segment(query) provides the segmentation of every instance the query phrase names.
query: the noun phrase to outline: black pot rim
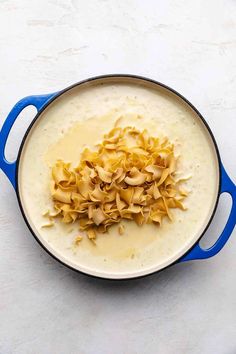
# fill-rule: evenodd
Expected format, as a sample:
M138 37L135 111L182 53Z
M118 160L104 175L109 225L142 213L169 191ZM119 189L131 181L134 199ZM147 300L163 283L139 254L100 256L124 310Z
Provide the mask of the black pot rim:
M143 278L162 271L179 262L179 260L188 254L200 241L211 223L216 211L218 205L221 187L221 159L217 143L213 134L208 124L205 119L193 104L177 91L166 85L158 81L142 76L131 74L108 74L104 75L98 75L78 82L67 87L56 94L39 110L27 129L23 137L16 160L16 170L15 174L16 182L16 194L19 206L23 217L28 228L35 239L48 254L60 263L70 269L78 273L80 273L93 278L106 280L119 281L127 281L127 280ZM56 99L68 91L78 86L94 81L102 79L108 79L110 78L124 78L137 79L149 83L151 83L164 88L183 100L187 105L193 109L206 128L212 140L217 156L219 176L219 184L215 204L212 213L204 230L194 244L182 255L178 259L166 266L158 270L153 271L146 274L128 277L126 278L115 278L96 275L79 270L71 266L57 257L41 242L33 230L24 211L19 192L19 164L23 148L28 135L35 123L46 108Z

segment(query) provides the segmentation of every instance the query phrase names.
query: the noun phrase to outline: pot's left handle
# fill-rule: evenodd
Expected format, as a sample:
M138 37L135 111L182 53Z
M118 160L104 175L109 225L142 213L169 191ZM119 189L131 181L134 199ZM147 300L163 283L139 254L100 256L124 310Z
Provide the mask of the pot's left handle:
M58 93L50 93L52 94L28 96L24 98L17 102L8 115L6 119L3 124L2 128L0 131L0 167L6 175L12 184L15 189L16 187L16 162L10 162L6 160L5 153L5 148L8 136L13 125L15 121L23 109L28 106L32 105L36 107L37 111L40 111L45 104L54 97Z

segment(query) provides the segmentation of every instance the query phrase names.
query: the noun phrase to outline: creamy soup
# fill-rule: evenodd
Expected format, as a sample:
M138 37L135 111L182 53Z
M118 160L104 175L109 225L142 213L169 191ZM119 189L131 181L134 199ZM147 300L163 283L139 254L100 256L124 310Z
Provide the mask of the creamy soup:
M21 156L19 174L19 190L23 208L33 230L41 242L58 258L72 267L91 274L105 277L122 278L141 275L161 269L179 258L193 245L203 232L211 216L216 202L219 183L219 174L216 152L208 131L195 112L179 97L163 88L143 81L120 78L116 79L98 80L88 84L84 84L71 89L58 98L43 111L27 138ZM64 225L58 220L52 228L41 228L48 221L41 215L45 211L53 208L49 188L52 167L59 158L75 166L79 163L81 151L86 147L92 147L101 141L104 134L112 128L116 120L121 117L121 126L131 125L140 129L146 128L151 135L159 137L167 136L175 146L175 153L179 156L178 169L184 176L191 175L190 179L184 183L184 188L191 191L185 201L186 211L173 209L174 221L170 222L166 217L161 227L151 224L140 226L131 221L122 221L125 229L124 235L119 235L118 226L111 227L108 233L98 235L95 246L85 235L79 245L75 247L74 240L80 233L78 223Z

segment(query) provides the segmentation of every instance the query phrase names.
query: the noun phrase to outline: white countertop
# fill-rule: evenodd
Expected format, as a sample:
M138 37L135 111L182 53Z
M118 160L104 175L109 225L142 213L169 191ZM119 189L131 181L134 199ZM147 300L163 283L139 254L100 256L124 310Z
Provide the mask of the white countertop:
M0 354L216 354L235 354L236 348L236 229L222 251L212 259L176 265L158 274L139 280L123 282L115 282L98 280L81 275L69 270L50 257L36 242L26 227L18 207L14 191L6 177L0 171ZM46 0L0 0L0 51L1 55L0 84L0 125L15 102L26 95L53 92L87 77L107 73L130 73L143 75L160 81L174 88L188 98L200 111L209 123L218 143L222 159L230 176L236 181L236 2L231 0L191 0L165 1L145 0L92 0ZM9 140L8 155L13 160L26 127L33 116L29 108L16 123ZM207 234L208 244L217 238L227 214L227 204L224 199L220 204L214 222Z

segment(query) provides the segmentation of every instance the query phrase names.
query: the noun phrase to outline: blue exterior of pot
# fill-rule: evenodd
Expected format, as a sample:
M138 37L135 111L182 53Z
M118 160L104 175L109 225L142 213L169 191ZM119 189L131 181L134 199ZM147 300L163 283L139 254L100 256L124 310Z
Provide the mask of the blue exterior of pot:
M17 168L19 160L19 154L16 162L7 162L5 155L5 148L8 136L14 123L22 110L28 106L32 105L37 108L38 113L55 98L65 91L64 90L59 92L43 95L35 95L26 97L17 102L8 115L4 123L0 132L0 167L8 178L16 191L19 200L20 197L18 193L17 178L18 171ZM218 253L222 249L229 238L236 224L236 187L226 172L218 154L220 169L220 184L219 195L223 193L229 193L232 198L232 205L229 217L223 230L214 245L207 249L202 248L199 243L199 242L203 234L198 241L185 255L180 258L177 262L183 262L191 260L210 258ZM169 89L178 95L183 98L182 96L173 90L167 87ZM154 81L156 83L165 87L167 86ZM187 103L192 106L185 98L184 99ZM142 78L148 80L150 79ZM92 80L97 78L93 78Z

